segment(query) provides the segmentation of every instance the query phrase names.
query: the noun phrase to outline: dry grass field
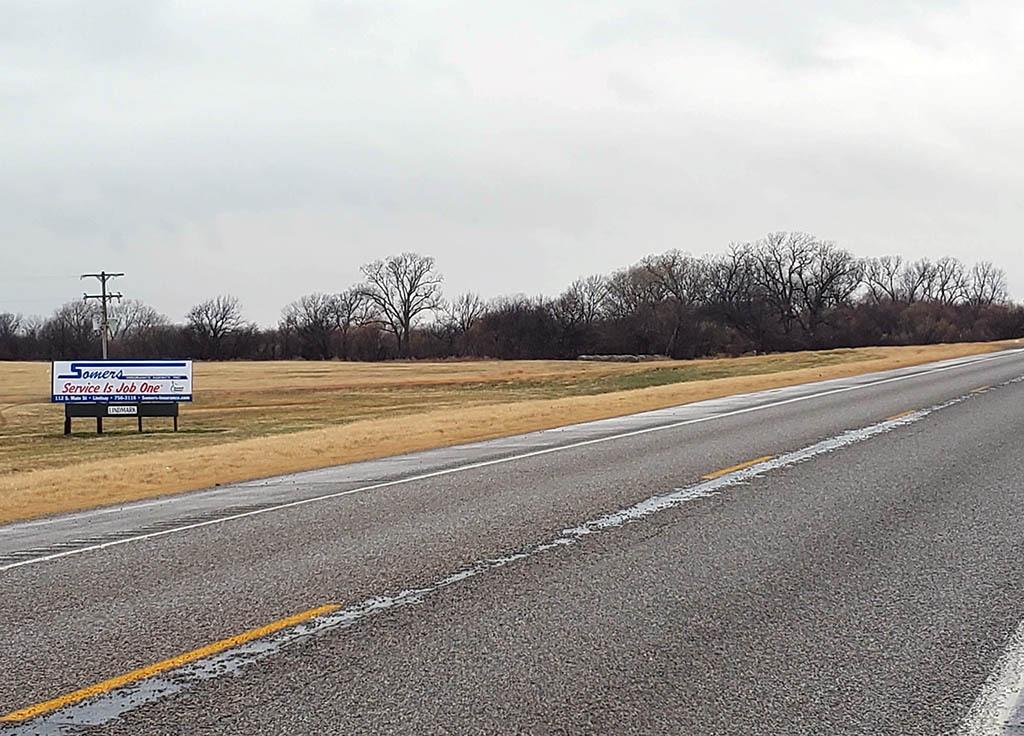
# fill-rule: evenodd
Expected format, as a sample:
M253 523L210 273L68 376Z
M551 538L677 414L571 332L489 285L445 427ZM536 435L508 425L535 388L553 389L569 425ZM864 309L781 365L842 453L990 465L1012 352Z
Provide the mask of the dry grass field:
M822 351L749 357L633 364L538 361L356 364L335 362L215 363L195 365L195 403L183 405L179 433L170 432L170 420L149 418L145 434L136 434L134 419L107 419L103 436L95 435L92 420L76 420L74 436L62 436L63 407L49 404L49 363L0 363L0 523L260 477L506 435L750 391L903 366L998 349L1008 342L914 347Z

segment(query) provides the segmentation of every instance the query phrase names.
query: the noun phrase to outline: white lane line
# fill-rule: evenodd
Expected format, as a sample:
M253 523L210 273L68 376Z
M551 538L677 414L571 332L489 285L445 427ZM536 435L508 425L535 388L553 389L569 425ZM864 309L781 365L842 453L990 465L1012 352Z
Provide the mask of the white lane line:
M140 707L188 690L200 683L228 675L234 675L251 665L270 658L297 643L327 632L345 630L373 616L420 603L430 596L470 579L555 550L579 544L586 538L645 519L659 513L697 500L715 497L730 488L771 472L797 465L921 420L931 414L969 399L973 395L967 394L943 403L859 429L850 430L806 447L711 480L650 497L633 505L563 530L555 537L501 556L483 559L425 585L365 600L345 608L327 613L282 631L144 680L140 680L8 728L7 732L18 735L55 736L78 734L86 727L103 726Z
M1024 352L1023 348L1002 352L982 358L937 367L922 371L851 386L845 386L765 404L727 411L712 415L605 436L489 460L481 461L360 487L296 500L267 507L114 540L72 550L50 554L6 564L0 567L0 573L26 566L215 525L235 520L302 506L309 504L417 482L449 475L547 455L702 423L830 396L923 377L947 371L960 369L1017 355Z
M1008 733L1008 726L1011 719L1020 719L1020 730L1014 729L1013 733L1024 733L1024 620L1012 636L990 675L957 731L957 736L1002 736Z

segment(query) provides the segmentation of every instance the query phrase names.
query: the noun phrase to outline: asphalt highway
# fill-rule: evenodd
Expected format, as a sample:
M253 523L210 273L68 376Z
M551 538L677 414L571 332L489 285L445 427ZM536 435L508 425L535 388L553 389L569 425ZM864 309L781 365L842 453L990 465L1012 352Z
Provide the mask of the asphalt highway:
M472 734L942 734L1024 736L1024 352L1009 352L756 394L490 442L332 469L37 522L0 527L0 734Z

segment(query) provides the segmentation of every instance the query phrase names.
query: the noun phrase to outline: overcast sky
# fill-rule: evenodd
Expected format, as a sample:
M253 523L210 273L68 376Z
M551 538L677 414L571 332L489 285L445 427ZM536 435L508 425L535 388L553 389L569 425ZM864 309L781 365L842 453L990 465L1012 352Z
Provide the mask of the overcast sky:
M555 294L576 276L611 270L670 247L703 254L780 229L807 230L862 255L957 256L968 262L989 258L1008 270L1012 295L1024 298L1024 78L1024 6L1018 2L918 2L858 0L763 2L559 2L388 2L384 0L192 3L139 0L3 0L0 14L0 310L40 315L81 294L80 272L103 269L128 272L118 287L179 321L194 302L225 291L240 296L249 319L276 324L282 305L308 291L337 291L358 280L360 263L408 249L436 256L449 294L473 289L486 297L515 292Z

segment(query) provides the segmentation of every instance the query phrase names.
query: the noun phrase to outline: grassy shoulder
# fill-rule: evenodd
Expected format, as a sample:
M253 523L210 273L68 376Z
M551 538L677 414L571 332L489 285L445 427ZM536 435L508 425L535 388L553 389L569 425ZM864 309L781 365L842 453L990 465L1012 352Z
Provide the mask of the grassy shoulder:
M41 363L0 363L0 523L269 476L502 436L747 392L906 366L1000 349L1014 343L972 343L968 344L820 351L735 358L629 364L538 361L359 364L300 362L196 364L196 402L182 407L181 432L171 433L166 420L149 420L146 434L136 434L133 420L107 420L103 437L90 433L89 420L79 420L73 437L62 436L62 407L49 404L49 365Z

